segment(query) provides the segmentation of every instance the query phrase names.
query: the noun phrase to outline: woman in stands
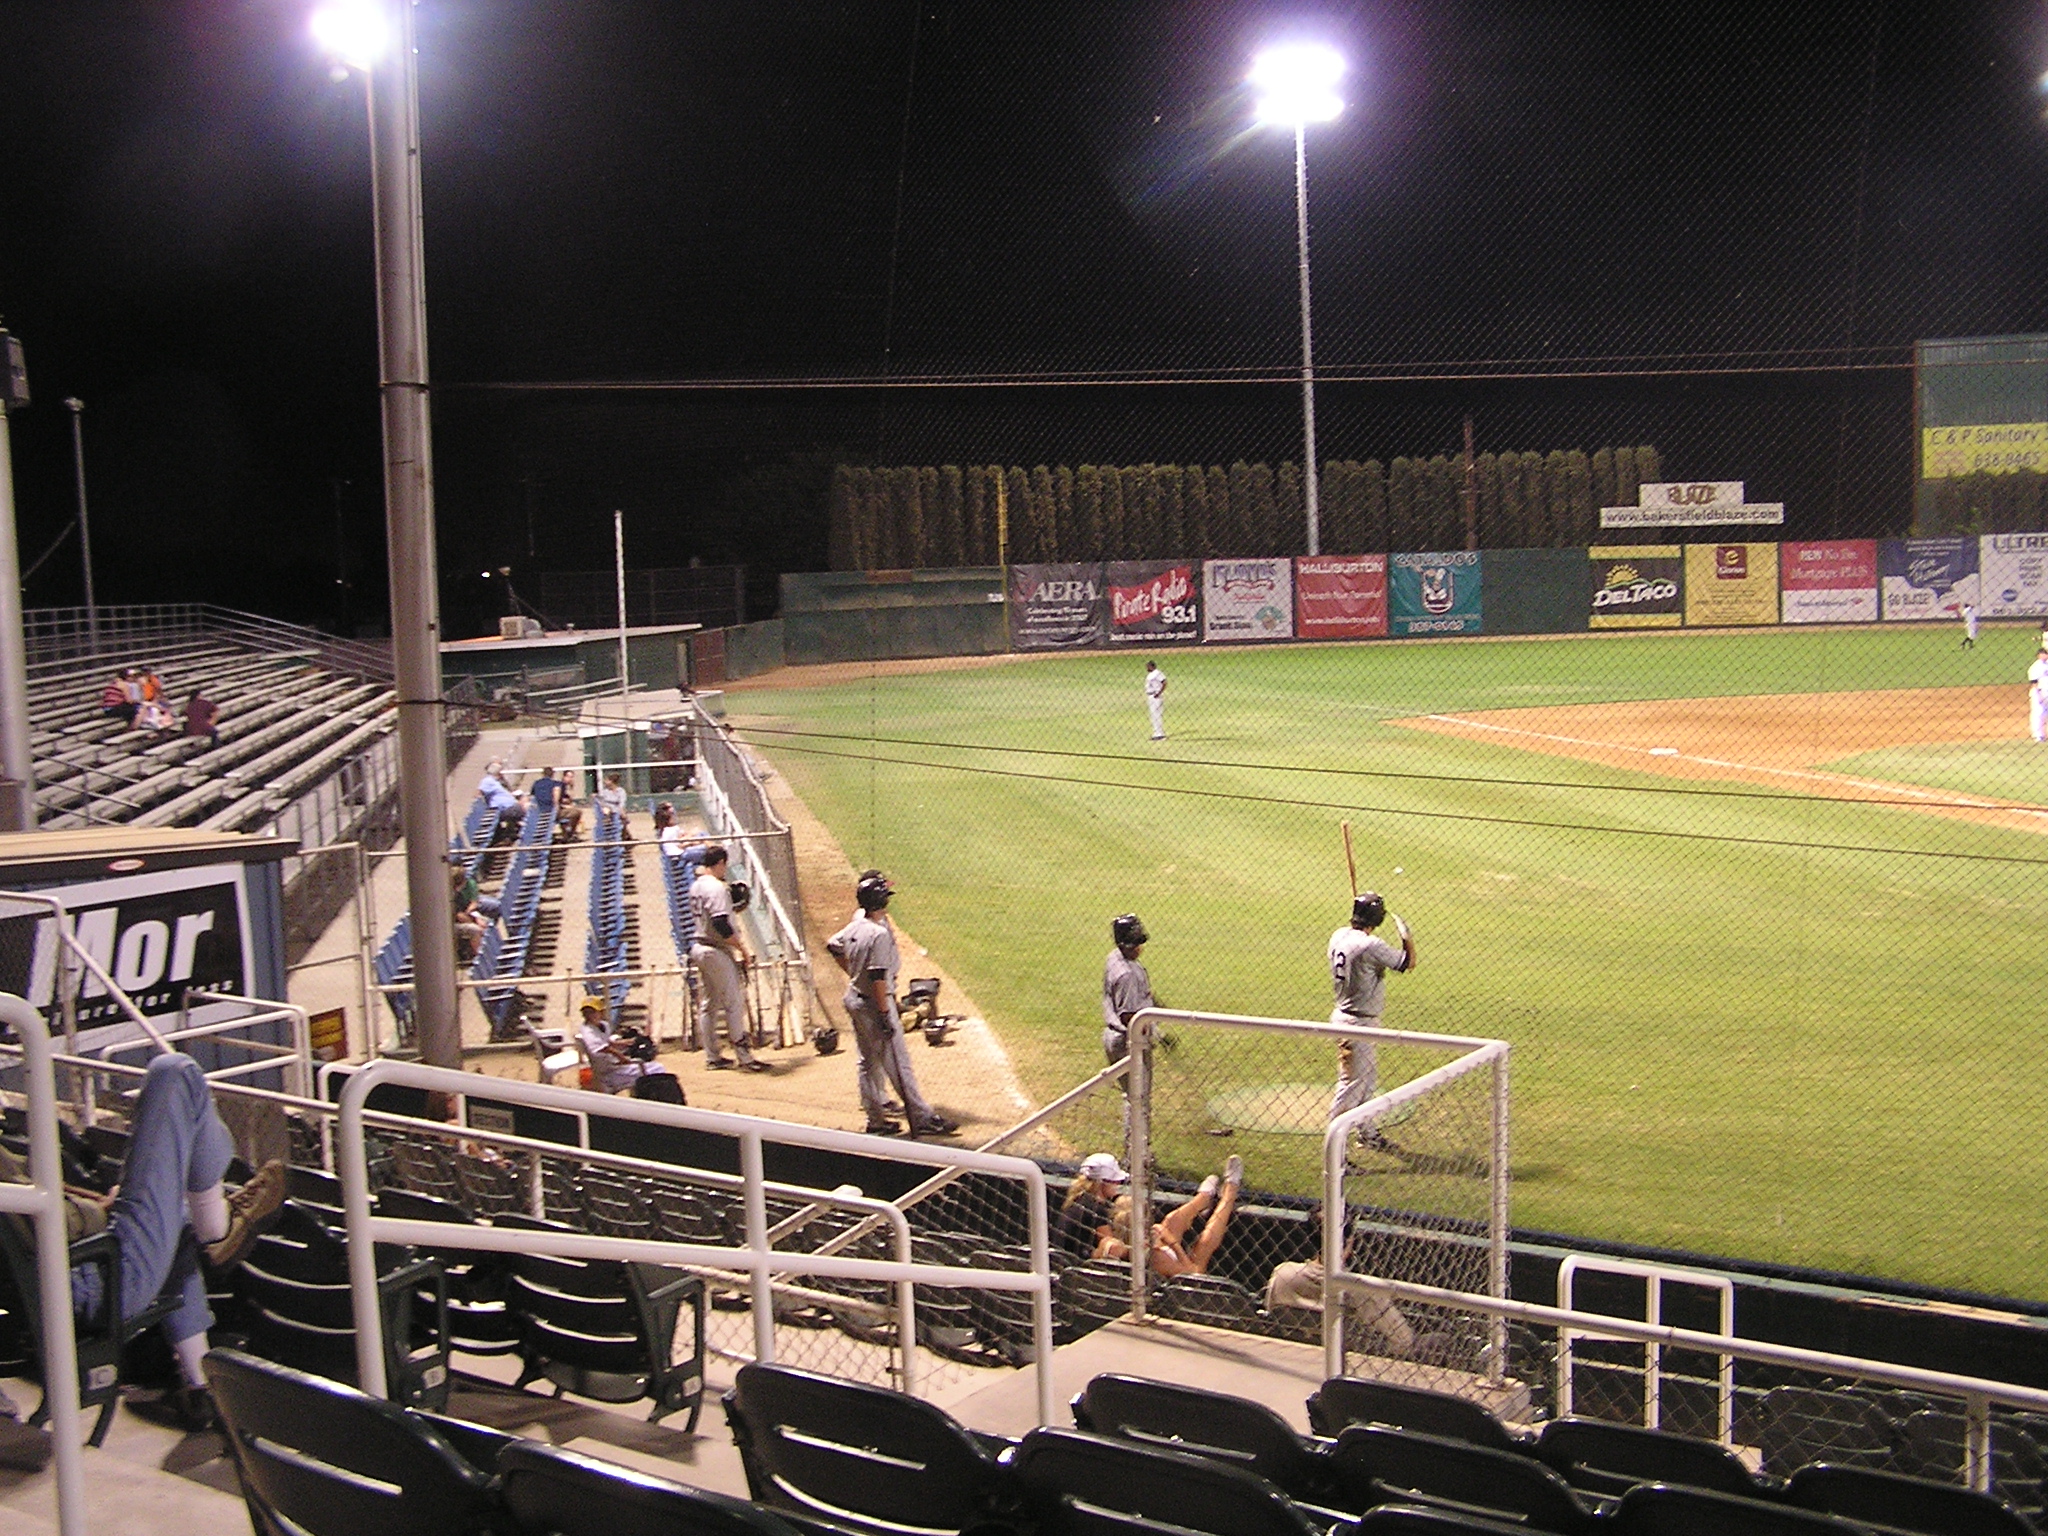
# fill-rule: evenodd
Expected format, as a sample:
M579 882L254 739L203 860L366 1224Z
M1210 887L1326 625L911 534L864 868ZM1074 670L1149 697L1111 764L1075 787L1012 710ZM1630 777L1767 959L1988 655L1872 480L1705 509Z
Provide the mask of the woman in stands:
M1105 1238L1112 1236L1112 1207L1129 1176L1112 1153L1100 1152L1085 1157L1068 1191L1055 1224L1054 1247L1075 1262L1091 1259Z
M1244 1174L1243 1158L1233 1154L1227 1161L1223 1175L1208 1175L1195 1195L1150 1228L1149 1269L1165 1279L1183 1275L1203 1275L1221 1245L1232 1216ZM1132 1250L1126 1241L1105 1233L1093 1255L1099 1259L1128 1261ZM1112 1214L1113 1231L1128 1234L1134 1229L1132 1200L1128 1194L1117 1197ZM1187 1246L1187 1233L1197 1220L1207 1216L1191 1248Z

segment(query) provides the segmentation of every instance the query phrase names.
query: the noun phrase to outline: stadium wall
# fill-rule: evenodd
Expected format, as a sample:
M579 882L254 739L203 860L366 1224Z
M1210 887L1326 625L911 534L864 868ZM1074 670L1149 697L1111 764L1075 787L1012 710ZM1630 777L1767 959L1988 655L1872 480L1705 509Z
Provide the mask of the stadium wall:
M999 653L1009 649L1003 623L1003 570L998 566L954 570L803 573L782 577L782 637L784 661L795 664Z

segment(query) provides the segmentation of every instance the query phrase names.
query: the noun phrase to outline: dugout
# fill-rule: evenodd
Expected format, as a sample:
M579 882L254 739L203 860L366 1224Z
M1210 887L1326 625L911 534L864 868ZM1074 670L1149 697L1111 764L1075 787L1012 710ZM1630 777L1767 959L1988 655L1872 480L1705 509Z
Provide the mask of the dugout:
M286 998L283 860L299 851L297 839L189 829L98 827L0 835L0 891L52 897L62 903L83 946L159 1030L176 1028L189 989L268 999ZM50 913L41 906L0 902L0 989L23 996L48 1017L53 1036L62 1040L64 1023L56 989L58 942ZM145 1036L100 984L88 978L76 1006L76 1050L92 1051ZM201 1040L189 1052L208 1070L248 1061L247 1054ZM248 1012L235 1004L203 1004L191 1009L190 1024L222 1022ZM290 1030L283 1021L250 1025L247 1038L287 1044ZM283 1088L282 1075L262 1074L248 1080L255 1086Z

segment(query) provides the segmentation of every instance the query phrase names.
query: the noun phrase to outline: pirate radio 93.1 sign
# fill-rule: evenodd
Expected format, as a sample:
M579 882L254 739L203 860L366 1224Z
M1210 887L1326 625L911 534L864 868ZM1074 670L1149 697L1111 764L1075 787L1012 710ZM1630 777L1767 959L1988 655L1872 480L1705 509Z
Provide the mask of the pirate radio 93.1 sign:
M242 865L215 865L142 874L65 887L59 893L81 946L148 1018L177 1015L189 989L251 994L249 917ZM55 1029L62 1022L58 988L60 949L55 917L47 908L0 900L0 989L18 994L46 1013ZM91 1048L139 1033L102 981L86 970L75 1009L80 1046ZM238 1016L243 1010L231 1003L193 1009L193 1024Z
M1473 550L1425 553L1398 553L1392 557L1389 581L1392 635L1473 634L1481 633L1481 556Z

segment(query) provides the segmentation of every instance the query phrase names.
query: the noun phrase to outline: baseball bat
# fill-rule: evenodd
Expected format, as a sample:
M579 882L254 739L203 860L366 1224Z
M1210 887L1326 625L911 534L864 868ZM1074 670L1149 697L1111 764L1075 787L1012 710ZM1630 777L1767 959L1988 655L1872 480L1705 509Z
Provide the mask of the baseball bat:
M1350 824L1346 819L1341 824L1342 837L1352 896L1357 897L1358 887Z

